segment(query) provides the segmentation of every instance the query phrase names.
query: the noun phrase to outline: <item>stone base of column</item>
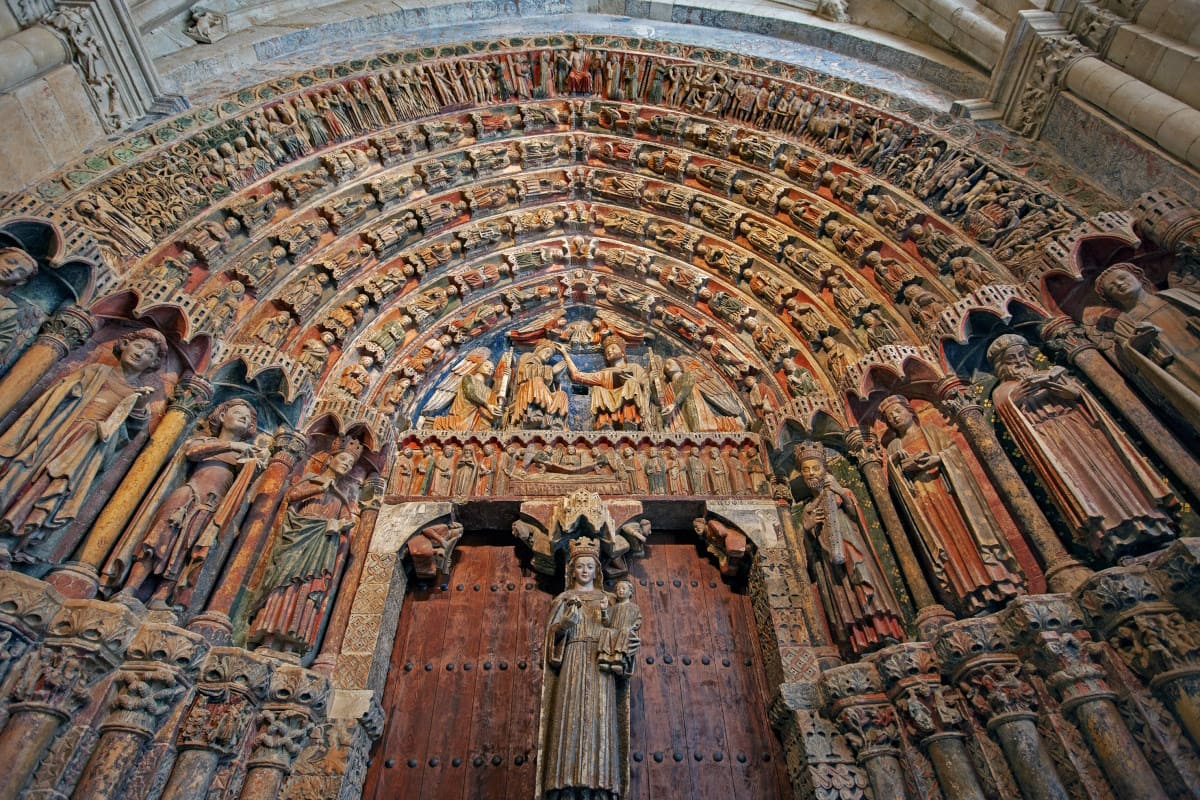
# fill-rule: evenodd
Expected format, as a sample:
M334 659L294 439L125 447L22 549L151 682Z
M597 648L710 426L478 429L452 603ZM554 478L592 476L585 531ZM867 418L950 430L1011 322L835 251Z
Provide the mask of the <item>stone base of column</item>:
M52 571L45 577L45 581L59 591L63 596L73 599L95 599L99 588L99 574L95 567L87 563L71 561L64 563Z

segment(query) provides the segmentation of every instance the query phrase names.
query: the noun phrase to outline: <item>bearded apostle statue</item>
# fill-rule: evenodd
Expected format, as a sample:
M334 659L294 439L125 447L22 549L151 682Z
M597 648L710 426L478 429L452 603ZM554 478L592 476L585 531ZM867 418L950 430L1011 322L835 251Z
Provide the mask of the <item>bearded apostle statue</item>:
M795 448L795 461L802 480L812 493L812 498L802 507L801 526L816 542L813 568L832 633L854 654L860 654L884 645L904 640L905 636L902 611L867 532L867 524L858 501L853 492L842 486L828 470L824 445L816 442L805 442Z
M91 363L75 369L46 389L0 437L0 550L0 560L11 559L18 562L59 561L71 554L80 537L64 535L91 496L91 490L136 434L146 427L149 418L148 399L156 390L144 382L161 366L168 344L157 330L143 329L122 336L112 348L118 364Z
M304 475L286 494L287 503L262 583L266 593L259 603L249 626L247 641L253 645L299 654L302 658L316 649L325 616L329 612L349 550L349 540L359 517L358 480L352 473L363 450L360 442L351 439L341 450L329 454L319 472Z
M967 459L948 430L937 425L922 424L907 398L894 394L881 401L879 411L891 432L887 447L890 484L912 527L925 561L944 600L964 616L1002 607L1008 600L1026 591L1023 575Z
M1042 371L1031 363L1028 341L1017 334L999 336L986 351L1000 382L992 394L997 414L1071 530L1074 540L1081 546L1108 559L1161 545L1177 535L1172 515L1177 502L1169 489L1091 394L1061 366Z

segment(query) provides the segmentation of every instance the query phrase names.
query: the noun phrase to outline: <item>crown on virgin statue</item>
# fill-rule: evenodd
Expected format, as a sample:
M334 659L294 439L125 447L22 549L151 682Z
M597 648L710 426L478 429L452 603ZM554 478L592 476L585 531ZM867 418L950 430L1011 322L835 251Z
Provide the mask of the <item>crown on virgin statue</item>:
M573 560L578 557L583 556L590 556L599 561L600 555L600 549L599 542L595 539L587 537L582 537L572 540L569 544L569 559Z

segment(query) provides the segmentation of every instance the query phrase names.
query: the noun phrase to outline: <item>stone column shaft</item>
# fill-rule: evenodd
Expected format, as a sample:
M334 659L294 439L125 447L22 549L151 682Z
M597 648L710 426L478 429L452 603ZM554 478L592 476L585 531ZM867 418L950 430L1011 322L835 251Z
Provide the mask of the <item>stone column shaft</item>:
M67 720L67 716L50 707L31 704L21 704L12 706L8 721L0 735L0 752L5 758L5 777L0 780L0 800L16 800L40 763L57 734L61 724Z
M957 423L984 467L1018 527L1028 538L1043 561L1047 583L1055 592L1071 592L1093 573L1068 554L1062 543L997 439L995 432L985 419L981 408L966 396L963 385L954 379L939 387L940 404Z
M1081 700L1073 707L1064 701L1064 711L1071 709L1076 717L1079 729L1112 786L1116 796L1149 800L1169 800L1137 742L1129 731L1110 695Z
M960 800L988 800L973 769L961 735L956 733L931 735L922 742L926 749L932 763L944 796Z
M212 750L191 748L179 751L167 784L161 796L161 800L192 800L206 796L221 759L221 753Z
M372 493L370 501L363 504L361 516L353 537L347 568L341 580L321 649L314 665L314 669L331 674L341 650L341 645L347 629L353 604L363 573L367 556L386 487L385 480L377 475L366 482Z
M1027 800L1069 800L1069 795L1058 776L1053 761L1046 751L1036 727L1035 716L1032 712L1015 712L997 715L989 721L988 727L997 737L1021 789Z
M81 309L70 306L59 311L43 323L38 337L13 365L0 383L0 420L11 412L25 395L53 366L73 349L89 339L95 329L89 314Z
M174 396L163 418L98 516L82 547L77 562L98 572L113 547L144 497L171 456L189 425L207 404L212 395L212 386L202 379L192 377L182 379L176 387Z
M1129 386L1125 379L1084 335L1070 318L1062 317L1043 325L1042 336L1047 343L1063 351L1068 361L1079 368L1088 379L1117 409L1123 418L1129 422L1191 497L1193 501L1200 502L1200 463L1163 424Z
M229 644L232 632L231 615L256 568L272 530L275 517L288 485L288 479L296 465L302 460L308 443L302 435L289 431L282 431L276 436L275 451L254 488L255 496L243 522L241 534L220 580L208 600L203 613L194 618L188 627L201 633L214 644Z
M110 729L103 732L98 739L82 775L71 796L72 800L106 800L119 797L124 789L129 777L129 770L135 765L143 744L150 737L148 732Z

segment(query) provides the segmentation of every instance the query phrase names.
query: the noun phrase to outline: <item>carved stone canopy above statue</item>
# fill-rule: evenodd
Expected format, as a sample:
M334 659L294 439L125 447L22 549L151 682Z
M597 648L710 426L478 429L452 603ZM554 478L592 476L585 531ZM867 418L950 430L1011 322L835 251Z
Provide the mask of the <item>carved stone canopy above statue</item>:
M570 542L581 537L589 537L599 542L604 576L609 579L626 574L628 570L627 558L641 556L649 533L649 521L633 519L642 513L642 503L631 500L605 501L597 494L581 490L555 500L538 500L521 503L521 517L513 525L513 534L532 551L534 570L552 576L559 572L559 558Z

